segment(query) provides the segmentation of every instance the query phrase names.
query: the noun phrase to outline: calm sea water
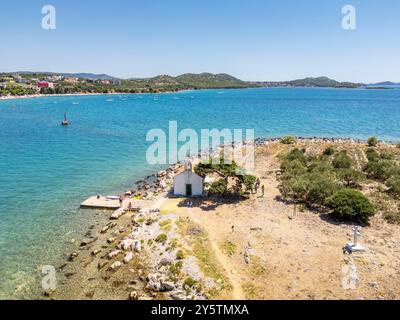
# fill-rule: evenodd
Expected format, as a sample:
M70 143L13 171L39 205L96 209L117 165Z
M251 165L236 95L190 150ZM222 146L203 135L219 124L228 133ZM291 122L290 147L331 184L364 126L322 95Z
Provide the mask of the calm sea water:
M177 120L179 129L192 128L199 130L203 128L254 128L257 136L275 137L283 135L366 138L372 135L390 141L400 141L400 90L298 89L247 89L243 90L212 90L185 92L160 95L156 101L153 95L55 97L19 100L0 101L0 298L33 298L39 291L41 265L56 264L69 249L71 238L79 239L91 222L107 218L109 214L88 210L79 210L79 203L92 194L112 194L133 186L135 181L158 169L147 164L145 158L146 150L149 144L145 139L147 131L154 128L168 128L168 120ZM71 124L68 128L61 128L60 123L66 110Z

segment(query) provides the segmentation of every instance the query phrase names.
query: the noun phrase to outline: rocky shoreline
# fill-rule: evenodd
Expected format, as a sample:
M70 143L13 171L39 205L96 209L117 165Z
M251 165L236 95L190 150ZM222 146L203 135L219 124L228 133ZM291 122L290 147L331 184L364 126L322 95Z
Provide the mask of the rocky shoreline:
M297 142L321 143L347 143L362 144L367 143L367 140L342 137L329 138L331 137L316 137L318 136L310 137L303 137L299 136L299 137L294 136ZM280 142L282 139L282 137L268 138L259 137L254 140L256 146L260 146L267 145L273 143ZM394 141L380 141L380 143L390 146L395 147L398 142Z
M124 210L119 216L110 216L110 221L103 225L91 225L81 241L76 243L76 250L65 254L65 261L57 267L58 275L58 284L56 290L45 290L42 295L48 299L126 299L135 300L168 299L182 300L191 299L206 299L194 283L202 278L198 266L191 260L186 261L178 244L181 240L177 225L179 217L173 214L161 214L159 209L143 208L136 212ZM176 173L183 169L183 164L178 163L136 182L134 188L125 192L125 197L133 197L145 200L156 200L166 196L173 183L173 178ZM192 283L187 279L194 279Z

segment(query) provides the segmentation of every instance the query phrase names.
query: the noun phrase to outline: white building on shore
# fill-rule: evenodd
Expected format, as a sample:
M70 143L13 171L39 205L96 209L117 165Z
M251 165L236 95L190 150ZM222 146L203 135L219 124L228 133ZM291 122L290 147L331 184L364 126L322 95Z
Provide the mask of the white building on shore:
M204 179L200 176L193 172L192 163L188 161L186 164L185 169L182 173L178 174L174 177L174 196L191 197L202 196L204 189Z

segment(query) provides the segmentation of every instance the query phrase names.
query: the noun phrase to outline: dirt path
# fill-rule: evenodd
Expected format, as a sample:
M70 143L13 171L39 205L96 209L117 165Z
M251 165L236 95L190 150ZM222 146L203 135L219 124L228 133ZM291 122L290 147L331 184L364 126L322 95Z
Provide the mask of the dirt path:
M215 223L215 218L211 215L199 214L197 210L189 209L186 212L187 216L194 222L202 226L202 227L207 234L210 242L212 252L217 260L218 264L224 269L225 274L229 281L232 286L232 290L230 298L236 300L243 300L246 298L244 293L242 289L242 284L237 272L237 268L233 265L230 258L225 254L222 251L219 247L219 244L223 242L226 238L226 231L221 229L221 225Z
M238 276L236 268L232 264L229 257L224 254L218 246L218 243L222 243L223 239L218 239L218 235L220 235L220 232L216 233L215 227L214 230L208 228L207 232L208 232L212 250L214 253L216 258L220 264L224 269L227 276L232 286L232 299L237 300L245 300L245 295L242 289L241 281Z

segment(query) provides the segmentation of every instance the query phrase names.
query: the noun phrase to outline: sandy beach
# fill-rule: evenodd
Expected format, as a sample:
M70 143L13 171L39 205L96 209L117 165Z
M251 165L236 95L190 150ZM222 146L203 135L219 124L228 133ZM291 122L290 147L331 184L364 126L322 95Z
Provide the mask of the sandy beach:
M25 99L36 98L53 97L74 96L88 96L109 95L137 95L150 94L148 93L144 93L136 92L138 93L117 92L114 92L110 93L81 93L59 94L40 94L30 95L14 96L10 95L6 96L0 96L0 100L12 100ZM189 92L193 90L188 90L184 89L186 90L172 91L164 91L160 93L152 93L155 94L163 94ZM228 90L230 89L225 89Z
M32 95L12 96L0 96L0 100L9 100L28 99L34 98L53 97L72 96L87 96L106 95L120 95L125 94L123 95L132 94L130 93L76 93L72 94L40 94Z

